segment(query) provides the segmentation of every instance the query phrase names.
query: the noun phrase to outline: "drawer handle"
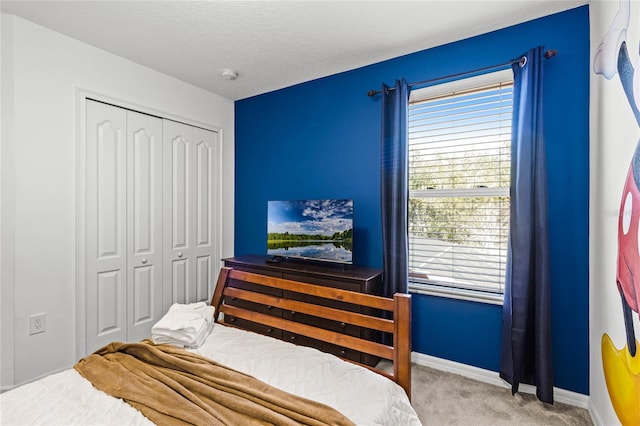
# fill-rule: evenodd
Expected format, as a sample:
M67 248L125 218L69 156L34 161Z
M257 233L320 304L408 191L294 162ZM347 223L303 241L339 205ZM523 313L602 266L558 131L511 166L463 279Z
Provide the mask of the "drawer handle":
M345 350L341 350L340 352L341 356L345 356L346 355L346 351Z
M296 340L296 336L291 336L290 338L290 342L291 340L292 342Z
M267 328L267 333L271 334L273 331L272 327L271 329L270 327L268 330Z
M231 300L236 300L236 297L231 297Z
M236 320L236 318L230 318L229 321L231 322L235 322Z
M293 317L296 313L296 311L291 311L290 313Z
M273 309L273 306L267 306L268 311L269 310Z
M344 329L345 327L346 329L346 323L342 322L340 323L340 327Z

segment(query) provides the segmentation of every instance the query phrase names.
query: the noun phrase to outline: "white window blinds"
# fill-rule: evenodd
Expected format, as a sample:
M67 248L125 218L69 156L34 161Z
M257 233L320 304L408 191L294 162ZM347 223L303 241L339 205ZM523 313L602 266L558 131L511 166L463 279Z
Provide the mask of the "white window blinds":
M509 200L511 149L512 89L513 85L511 71L508 70L415 91L409 104L409 265L410 281L466 289L503 293L509 225Z

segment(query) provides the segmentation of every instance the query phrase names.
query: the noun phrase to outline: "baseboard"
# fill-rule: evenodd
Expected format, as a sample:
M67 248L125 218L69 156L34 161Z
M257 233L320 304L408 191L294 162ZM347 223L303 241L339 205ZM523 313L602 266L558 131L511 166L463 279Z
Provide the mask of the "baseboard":
M592 420L593 424L597 426L603 426L604 424L601 419L597 410L593 403L591 398L589 398L588 409L590 415Z
M512 386L499 377L499 373L492 371L436 357L416 352L412 352L412 362L424 366L456 374L486 383L506 388L510 388ZM554 401L586 409L592 414L589 397L586 395L554 387ZM524 393L535 394L535 387L530 385L521 384L518 390Z
M6 392L16 388L38 380L51 375L56 374L69 369L71 366L55 369L51 372L44 374L38 376L22 382L17 384L7 385L0 387L0 393Z

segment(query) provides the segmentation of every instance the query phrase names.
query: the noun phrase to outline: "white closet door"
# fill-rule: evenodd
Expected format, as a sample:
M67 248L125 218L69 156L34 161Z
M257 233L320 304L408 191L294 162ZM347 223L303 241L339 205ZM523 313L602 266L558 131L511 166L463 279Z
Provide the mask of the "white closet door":
M127 281L128 285L127 304L128 341L139 341L151 336L151 328L160 318L164 312L162 308L162 134L162 119L130 111L127 114L127 242Z
M115 340L126 340L127 334L126 316L127 288L127 266L126 181L126 110L87 100L86 123L86 188L86 320L86 351L91 352Z
M218 133L139 113L87 99L86 104L86 145L85 246L86 298L81 320L86 320L84 353L89 353L113 341L138 341L151 336L151 328L174 302L191 303L210 299L218 262L216 223L218 176Z
M195 281L195 296L194 301L207 301L211 299L213 288L212 278L217 271L212 269L218 264L217 253L214 241L215 206L217 182L216 178L218 175L215 169L218 140L218 133L198 128L194 128L195 172L194 184L195 188L195 221L193 229L194 237Z
M163 314L162 293L162 119L93 101L87 100L86 147L87 190L86 223L86 352L91 352L115 340L126 341L139 341L150 336L151 327Z
M193 281L192 236L189 230L193 221L193 210L190 202L193 197L192 172L194 168L194 160L192 151L193 141L193 128L183 124L165 120L163 124L163 167L164 189L163 198L164 228L163 232L164 246L163 254L164 286L163 290L165 311L173 303L186 303L189 299L189 291Z
M212 270L216 253L213 234L215 189L217 185L214 170L217 137L217 133L170 121L164 119L163 127L164 151L163 155L164 195L164 252L164 306L166 310L172 303L189 303L208 300L211 296L212 286Z

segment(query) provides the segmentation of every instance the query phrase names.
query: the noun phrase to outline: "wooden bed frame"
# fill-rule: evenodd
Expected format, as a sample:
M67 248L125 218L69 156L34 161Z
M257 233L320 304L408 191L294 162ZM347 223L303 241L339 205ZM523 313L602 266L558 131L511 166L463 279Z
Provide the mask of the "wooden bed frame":
M411 399L411 368L410 363L411 341L411 295L396 293L393 298L388 298L278 278L241 271L228 267L223 267L220 272L212 299L211 305L215 307L215 321L219 322L220 313L233 316L318 340L348 348L388 360L393 361L393 375L376 367L372 367L348 360L389 378L400 385ZM225 296L268 306L294 311L324 319L342 322L393 335L393 344L389 345L348 335L337 331L332 331L277 317L225 304ZM285 297L277 297L229 286L230 281L235 279L262 286L285 290L283 294L290 292L330 300L336 300L360 307L360 312L348 311L300 301ZM387 319L364 312L385 311L392 313L393 319Z

